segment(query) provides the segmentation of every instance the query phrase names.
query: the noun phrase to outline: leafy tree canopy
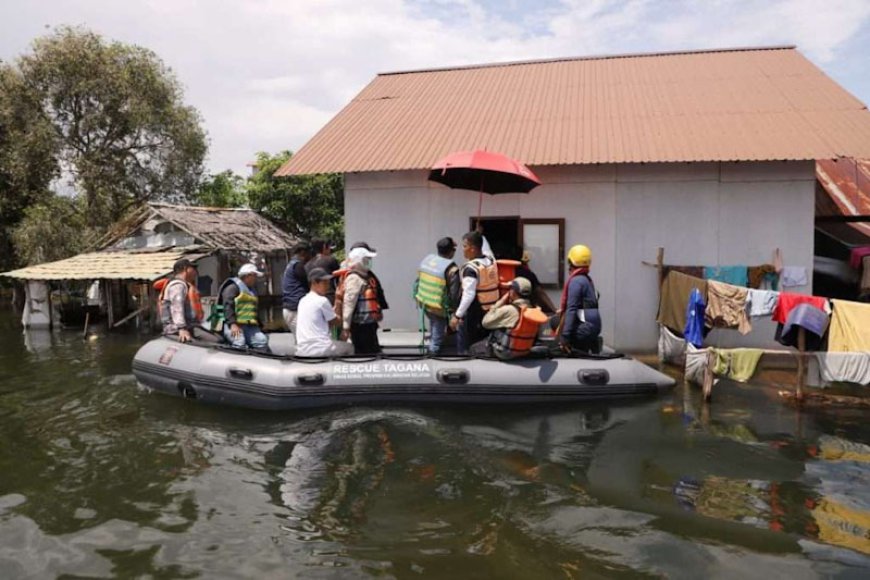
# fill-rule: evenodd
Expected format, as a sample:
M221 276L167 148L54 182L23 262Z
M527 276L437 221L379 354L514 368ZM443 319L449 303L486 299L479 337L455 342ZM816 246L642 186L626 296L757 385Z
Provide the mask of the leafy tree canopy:
M241 207L247 205L247 197L244 178L234 173L230 169L220 173L210 175L202 180L192 200L197 205L211 207Z
M273 173L293 155L289 150L273 155L261 152L257 155L256 172L248 181L246 189L250 206L293 235L305 239L320 237L328 238L342 246L344 237L343 198L343 185L341 174L325 174L309 176L275 177Z

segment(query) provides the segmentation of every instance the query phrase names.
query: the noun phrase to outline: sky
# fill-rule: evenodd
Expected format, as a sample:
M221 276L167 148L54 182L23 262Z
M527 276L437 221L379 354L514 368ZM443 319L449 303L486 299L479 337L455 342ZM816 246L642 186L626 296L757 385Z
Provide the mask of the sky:
M144 46L156 52L177 76L185 90L185 101L200 110L210 141L208 167L213 173L229 169L245 175L257 151L297 150L379 72L529 59L717 48L791 44L864 103L870 102L870 0L542 0L521 2L517 0L171 0L0 0L0 59L10 61L27 51L32 40L62 25L83 26L112 39Z

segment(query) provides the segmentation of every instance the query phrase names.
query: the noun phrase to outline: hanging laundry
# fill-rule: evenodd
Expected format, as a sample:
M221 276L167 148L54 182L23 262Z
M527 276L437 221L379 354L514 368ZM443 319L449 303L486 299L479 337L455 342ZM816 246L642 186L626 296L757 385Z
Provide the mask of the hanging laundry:
M697 288L693 288L690 295L686 313L686 323L683 333L686 341L699 348L703 345L705 320L706 303L703 295Z
M747 289L716 281L708 281L707 292L707 306L705 314L705 321L707 326L714 327L737 328L740 333L745 335L750 332L752 328L746 312L748 293Z
M771 316L775 310L779 299L779 292L769 290L749 289L748 293L749 309L749 315L752 317Z
M774 266L770 264L764 264L759 266L753 266L748 268L748 287L758 289L764 288L776 291L779 277Z
M830 327L828 348L829 352L870 352L870 304L839 300L833 300L833 314Z
M820 374L823 381L827 383L834 382L843 382L854 383L866 386L870 384L870 353L827 352L816 354L819 365Z
M794 293L782 292L779 295L779 299L775 310L772 319L777 322L784 324L787 320L789 314L793 308L799 304L808 303L829 313L831 312L830 307L826 298Z
M850 266L854 269L858 269L862 266L862 261L865 257L870 256L870 246L865 246L861 247L856 247L851 250L850 259Z
M748 270L747 266L707 266L704 270L704 277L708 280L713 280L728 283L737 286L746 287L748 283Z
M794 307L789 314L785 324L778 324L775 336L775 340L786 346L799 347L799 332L802 327L805 331L804 350L811 351L822 350L823 340L829 324L829 314L809 303L803 303Z
M663 265L663 277L666 277L670 271L676 271L684 274L690 276L703 279L704 277L704 266L690 266L668 265Z
M807 271L805 267L791 266L785 266L780 273L780 284L783 288L790 287L799 287L808 285Z
M708 349L696 349L692 344L687 344L686 349L686 358L684 374L684 378L686 382L699 385L703 385L704 378L707 364L707 359ZM719 380L714 379L713 384L715 385Z
M658 355L660 362L681 365L685 364L686 348L687 342L681 338L672 333L667 327L660 325L660 334L658 344Z
M657 322L668 327L672 332L682 333L686 324L686 312L692 289L698 288L704 296L707 292L707 282L699 278L688 276L677 271L671 271L662 284Z
M726 376L731 379L740 382L746 382L751 379L755 372L759 361L763 353L761 349L743 348L737 348L733 349L716 349L716 362L713 369L714 373L720 376Z

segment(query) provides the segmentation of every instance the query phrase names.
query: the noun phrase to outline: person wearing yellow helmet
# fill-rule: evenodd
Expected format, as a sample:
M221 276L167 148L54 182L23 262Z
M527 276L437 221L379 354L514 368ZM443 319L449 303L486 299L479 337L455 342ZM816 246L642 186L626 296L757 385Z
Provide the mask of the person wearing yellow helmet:
M563 289L560 307L561 316L558 339L561 350L567 352L578 351L596 353L600 351L599 338L602 327L598 301L598 294L589 274L592 260L591 250L586 245L574 245L568 252L568 259L570 274Z

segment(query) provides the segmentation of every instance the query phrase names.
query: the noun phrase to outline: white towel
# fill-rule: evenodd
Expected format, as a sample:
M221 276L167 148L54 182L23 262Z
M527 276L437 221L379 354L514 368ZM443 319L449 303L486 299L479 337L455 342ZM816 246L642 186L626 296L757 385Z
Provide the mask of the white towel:
M660 324L660 334L658 344L658 355L661 362L665 362L677 365L683 365L685 361L687 341L677 336L664 326Z
M686 382L695 384L701 386L703 385L707 362L707 349L698 349L691 344L687 343L686 348L686 361L684 373L684 378ZM714 377L713 384L716 385L719 379Z
M779 292L768 290L749 289L748 299L749 303L749 312L750 316L755 317L767 316L772 315L778 303L779 297Z
M815 354L819 363L821 379L825 382L845 382L863 385L870 385L870 353L856 353L824 352Z
M780 275L780 283L782 287L798 287L808 285L807 271L805 267L791 266L784 266Z

